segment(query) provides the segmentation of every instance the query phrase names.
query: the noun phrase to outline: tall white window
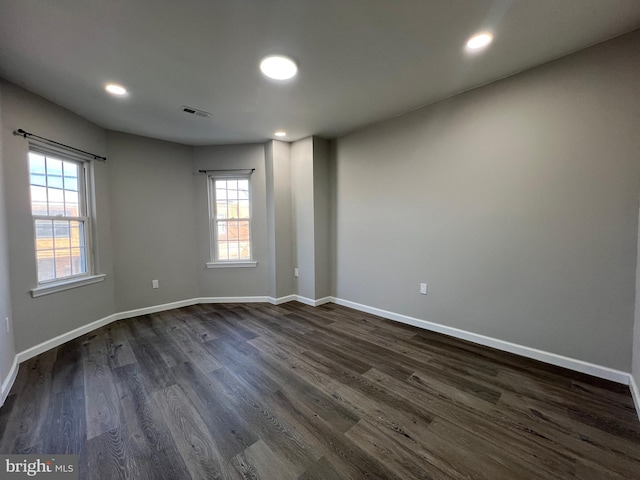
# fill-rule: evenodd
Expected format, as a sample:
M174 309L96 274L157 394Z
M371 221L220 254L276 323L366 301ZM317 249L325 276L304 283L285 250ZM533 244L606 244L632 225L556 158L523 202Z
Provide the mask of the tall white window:
M60 155L32 149L29 153L29 161L31 200L31 207L34 225L38 285L45 285L64 280L69 280L90 275L92 271L90 240L91 220L87 201L89 184L87 180L87 163Z
M251 263L253 259L251 235L251 199L250 176L221 177L209 176L209 188L212 248L211 256L214 263Z

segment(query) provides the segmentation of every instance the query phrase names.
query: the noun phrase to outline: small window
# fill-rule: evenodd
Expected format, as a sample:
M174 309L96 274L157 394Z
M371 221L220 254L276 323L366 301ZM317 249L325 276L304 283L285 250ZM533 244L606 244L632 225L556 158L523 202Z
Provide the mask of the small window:
M90 218L87 200L86 163L62 156L31 150L29 154L31 205L34 227L38 285L44 285L60 281L91 275L90 246Z
M233 263L252 262L251 223L251 196L250 179L247 175L242 177L209 177L209 188L212 249L211 255L213 263Z

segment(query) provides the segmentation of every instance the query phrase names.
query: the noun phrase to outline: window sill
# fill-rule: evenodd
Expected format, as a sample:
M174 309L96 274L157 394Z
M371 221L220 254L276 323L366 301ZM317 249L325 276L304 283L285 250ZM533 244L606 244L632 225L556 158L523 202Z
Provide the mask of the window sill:
M104 281L106 276L105 274L100 274L98 275L86 276L84 277L67 280L44 285L37 287L31 290L32 297L36 298L41 296L50 294L79 287Z
M257 261L242 261L238 262L207 262L207 268L233 268L252 267L256 267L258 263Z

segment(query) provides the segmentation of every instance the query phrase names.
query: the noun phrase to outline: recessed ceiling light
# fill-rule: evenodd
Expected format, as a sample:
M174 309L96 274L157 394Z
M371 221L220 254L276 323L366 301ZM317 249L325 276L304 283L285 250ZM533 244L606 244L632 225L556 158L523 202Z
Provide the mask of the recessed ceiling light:
M481 33L476 35L472 37L467 41L466 46L467 50L472 51L476 51L482 49L486 47L491 43L493 39L493 34L484 32L486 33Z
M278 55L265 57L260 64L260 69L264 75L270 78L278 80L286 80L294 77L297 73L297 65L293 60L287 57Z
M113 95L120 96L126 95L127 94L127 90L122 86L117 84L108 84L105 86L105 90L109 93Z
M277 131L273 134L277 137L285 137L287 132L279 130L281 131Z

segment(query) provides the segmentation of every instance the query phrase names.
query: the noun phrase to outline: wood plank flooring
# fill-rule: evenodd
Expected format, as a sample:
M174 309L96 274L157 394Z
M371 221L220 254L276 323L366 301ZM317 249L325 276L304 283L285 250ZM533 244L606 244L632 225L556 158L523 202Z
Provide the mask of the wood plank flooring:
M198 305L116 322L40 355L21 365L18 377L0 413L0 453L78 454L81 479L273 479L410 479L640 479L640 425L627 387L390 321L332 304L314 308L293 302L278 306L263 304Z

